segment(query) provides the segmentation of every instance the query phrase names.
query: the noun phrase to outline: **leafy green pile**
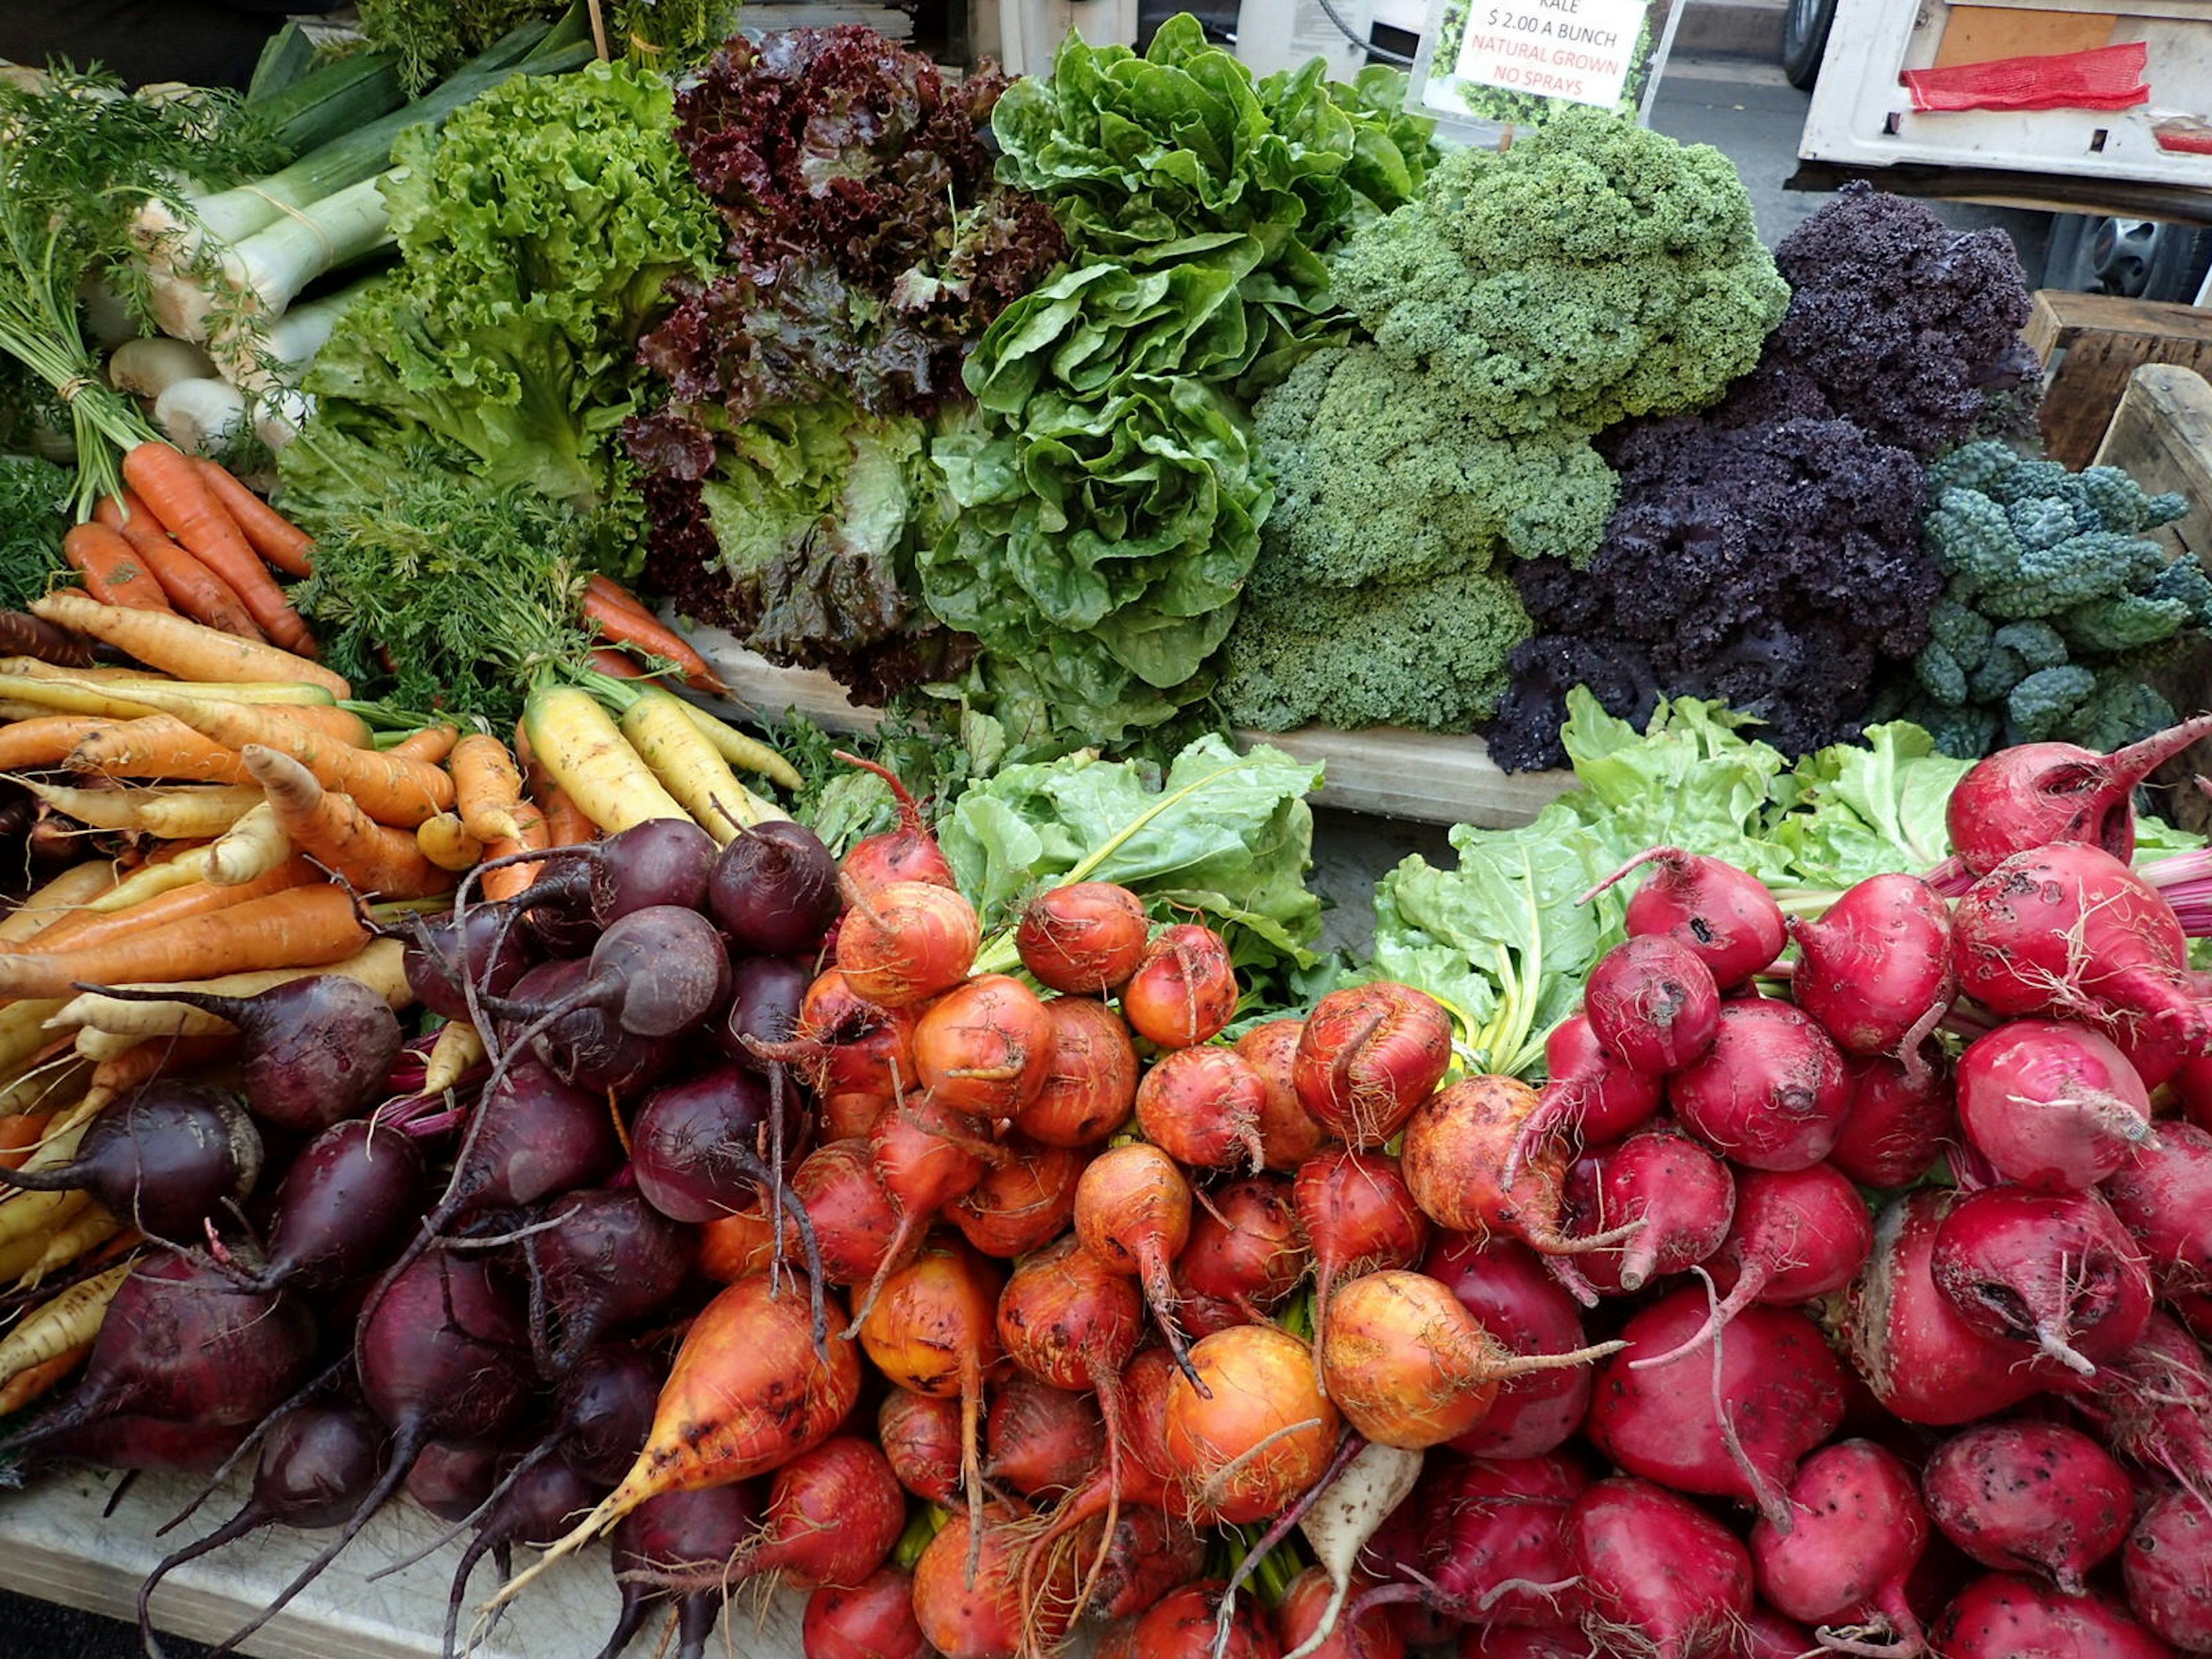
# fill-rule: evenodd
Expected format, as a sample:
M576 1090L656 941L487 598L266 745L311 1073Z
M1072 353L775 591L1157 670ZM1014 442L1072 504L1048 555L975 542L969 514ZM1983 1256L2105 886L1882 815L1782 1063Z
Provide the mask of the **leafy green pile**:
M1164 23L1144 55L1069 39L1048 76L1017 82L1000 99L991 123L1003 153L1000 173L1049 202L1070 246L1070 268L1006 307L975 349L964 376L978 408L933 446L954 513L950 530L920 560L923 594L933 614L979 639L979 660L955 688L967 707L999 719L1019 752L1046 756L1095 743L1124 746L1168 726L1212 693L1210 659L1227 633L1272 501L1254 450L1246 403L1349 326L1332 295L1326 253L1345 236L1413 198L1431 160L1428 125L1403 112L1401 76L1375 69L1348 85L1326 81L1320 63L1258 81L1186 15Z
M1121 883L1140 895L1160 920L1201 919L1223 934L1245 979L1312 966L1321 921L1321 902L1304 884L1311 852L1312 817L1304 797L1322 784L1322 769L1262 745L1242 756L1216 733L1186 746L1164 769L1148 761L1108 762L1085 752L1050 763L1012 765L966 788L936 830L960 887L978 906L987 934L1010 926L1029 898L1092 858L1085 878Z
M1788 294L1755 233L1747 195L1727 158L1708 146L1683 146L1613 114L1569 110L1506 151L1456 150L1432 168L1417 199L1346 238L1330 260L1336 295L1368 337L1323 348L1259 403L1261 459L1280 485L1223 665L1222 703L1238 723L1278 731L1313 720L1349 727L1383 722L1464 731L1491 714L1508 687L1508 657L1532 627L1507 568L1514 560L1548 558L1580 567L1599 545L1617 496L1615 477L1589 440L1623 416L1689 410L1711 401L1753 363Z
M332 434L371 452L393 453L426 439L453 448L495 489L523 489L586 512L636 496L616 431L636 407L644 374L635 362L636 341L668 307L663 293L672 277L708 270L720 238L715 220L693 187L673 140L672 96L656 75L621 63L592 64L574 75L514 78L455 113L439 131L410 128L395 148L399 170L386 185L402 262L349 308L306 382L319 404L304 442Z
M2171 554L2146 533L2181 516L2187 505L2179 495L2149 496L2121 469L2106 466L2070 472L2056 461L2024 457L2004 443L1986 440L1955 449L1930 465L1921 541L1943 576L1943 592L1929 615L1930 639L1911 663L1911 680L1892 686L1889 702L1930 727L1947 751L1975 757L2002 744L2056 739L2109 751L2172 723L2175 712L2143 674L2212 624L2212 582L2193 553Z
M65 568L59 550L62 538L73 522L70 509L77 483L70 470L38 459L0 454L0 609L21 609L27 600L46 592L56 574Z
M1416 854L1385 876L1376 890L1372 975L1417 985L1452 1006L1491 1067L1519 1074L1540 1063L1543 1036L1578 1005L1589 968L1622 936L1621 918L1633 880L1582 905L1579 896L1642 850L1666 843L1725 860L1765 880L1788 908L1816 912L1840 889L1877 872L1928 870L1948 854L1944 811L1951 788L1970 763L1937 754L1927 732L1903 722L1869 728L1865 746L1835 745L1792 765L1778 750L1742 734L1753 721L1692 698L1662 705L1645 732L1605 714L1588 691L1576 690L1563 736L1581 787L1555 799L1528 825L1504 830L1454 828L1458 868L1440 870Z
M578 0L358 0L358 24L370 45L392 51L398 58L404 87L417 94L517 26L533 18L556 17L574 9ZM737 0L605 0L602 8L611 47L617 52L634 50L659 64L691 61L732 31L738 9Z

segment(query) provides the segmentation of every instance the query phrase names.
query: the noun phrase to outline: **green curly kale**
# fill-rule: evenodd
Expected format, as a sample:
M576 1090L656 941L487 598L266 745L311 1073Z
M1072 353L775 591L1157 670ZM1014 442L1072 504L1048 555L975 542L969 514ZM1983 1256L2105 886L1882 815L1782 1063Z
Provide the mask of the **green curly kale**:
M1973 757L1996 743L2057 739L2102 749L2117 747L2171 721L2173 711L2141 676L2184 633L2212 626L2212 583L2193 555L2172 556L2142 533L2178 518L2186 507L2179 495L2149 496L2120 469L2096 466L2075 474L2052 460L2025 458L1992 440L1960 447L1927 470L1930 505L1922 521L1922 543L1946 579L1943 595L1930 613L1929 641L1912 662L1911 684L1893 684L1882 704L1929 726L1946 752Z
M1756 234L1748 197L1732 164L1710 145L1686 146L1602 111L1577 108L1564 112L1503 153L1474 148L1455 152L1432 169L1417 203L1349 237L1330 262L1336 300L1353 313L1388 356L1449 378L1464 395L1469 416L1497 435L1564 427L1591 433L1627 417L1700 409L1756 363L1762 341L1783 315L1789 291Z

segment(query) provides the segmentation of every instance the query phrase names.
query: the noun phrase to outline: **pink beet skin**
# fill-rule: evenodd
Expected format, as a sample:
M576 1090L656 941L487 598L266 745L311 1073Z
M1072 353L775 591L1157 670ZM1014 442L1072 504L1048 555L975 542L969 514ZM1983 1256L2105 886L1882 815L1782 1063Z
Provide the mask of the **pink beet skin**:
M1790 924L1802 957L1791 979L1791 996L1849 1054L1897 1054L1909 1038L1923 1036L1958 994L1948 906L1917 876L1884 873L1847 889L1820 919Z
M2152 1139L2148 1091L2124 1054L2110 1040L2086 1025L2050 1020L2015 1019L1971 1043L1958 1064L1956 1104L1966 1140L2002 1178L2044 1191L2093 1187L2121 1170L2134 1148Z
M2041 1574L2068 1595L2082 1594L2086 1575L2122 1545L2134 1514L2135 1493L2125 1470L2089 1436L2063 1424L2021 1420L1974 1425L1943 1443L1929 1455L1921 1472L1922 1492L1929 1516L1944 1535L1976 1562L1997 1571Z
M1634 1221L1641 1224L1620 1243L1580 1256L1577 1263L1590 1284L1602 1294L1633 1293L1655 1279L1682 1272L1713 1254L1728 1233L1735 1203L1735 1183L1728 1164L1697 1141L1669 1126L1644 1128L1613 1146L1584 1154L1569 1171L1564 1212L1565 1231L1582 1236L1608 1231Z
M1953 1071L1947 1057L1924 1051L1920 1065L1911 1067L1888 1056L1847 1056L1850 1106L1827 1160L1858 1184L1887 1191L1906 1188L1919 1181L1958 1133Z
M1930 1261L1931 1276L1966 1324L1982 1334L2027 1345L2084 1376L2093 1375L2098 1363L2124 1352L2141 1337L2153 1309L2150 1273L2130 1236L2096 1191L2040 1192L2005 1183L1964 1194L1938 1227Z
M1515 1240L1497 1237L1479 1244L1464 1234L1447 1233L1437 1237L1421 1269L1444 1284L1476 1317L1491 1337L1512 1353L1563 1353L1587 1346L1579 1307L1532 1252ZM1554 1450L1579 1431L1590 1398L1593 1372L1587 1367L1528 1372L1503 1382L1490 1411L1476 1426L1450 1443L1455 1449L1474 1456L1503 1459L1530 1458Z
M1753 1169L1796 1170L1823 1160L1833 1146L1852 1103L1841 1053L1820 1025L1796 1007L1773 999L1752 998L1723 1004L1717 1033L1702 1057L1668 1079L1668 1102L1684 1127L1727 1158Z
M1753 1606L1753 1568L1744 1546L1718 1522L1674 1492L1645 1480L1616 1476L1594 1484L1570 1505L1564 1527L1568 1550L1594 1607L1593 1635L1602 1643L1607 1627L1630 1632L1652 1659L1719 1659L1734 1650L1735 1627Z
M2177 1647L2196 1654L2212 1650L2212 1513L2201 1498L2183 1492L2169 1492L2153 1500L2127 1539L2122 1561L2127 1599L2135 1615L2152 1632Z
M2174 1659L2173 1650L2131 1617L2118 1603L2102 1595L2068 1596L2030 1579L2009 1574L1992 1574L1971 1583L1948 1606L1933 1635L1936 1650L1946 1659Z
M1911 1473L1898 1457L1868 1440L1852 1438L1825 1447L1803 1460L1789 1490L1795 1522L1788 1533L1778 1532L1765 1516L1754 1523L1747 1538L1760 1595L1783 1613L1814 1626L1886 1626L1902 1651L1912 1651L1925 1638L1905 1599L1905 1583L1926 1546L1929 1523Z
M1598 1042L1632 1068L1654 1076L1676 1072L1706 1050L1717 1027L1721 996L1711 973L1697 954L1669 936L1646 935L1629 938L1611 950L1591 969L1585 988L1584 1012Z

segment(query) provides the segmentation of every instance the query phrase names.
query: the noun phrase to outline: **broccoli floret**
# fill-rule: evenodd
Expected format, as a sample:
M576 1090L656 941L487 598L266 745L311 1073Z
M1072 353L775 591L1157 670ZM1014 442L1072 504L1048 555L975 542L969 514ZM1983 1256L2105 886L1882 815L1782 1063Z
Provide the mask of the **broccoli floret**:
M1218 696L1233 722L1266 731L1285 731L1312 720L1346 728L1392 723L1440 731L1465 731L1490 714L1505 689L1507 655L1529 632L1529 621L1510 579L1475 572L1406 583L1355 587L1305 586L1247 600L1225 641Z
M1501 555L1587 559L1601 534L1617 491L1613 473L1583 437L1556 430L1508 440L1487 436L1465 416L1444 377L1415 372L1368 344L1318 351L1258 404L1255 430L1261 451L1276 481L1276 495L1247 592L1266 593L1316 583L1340 586L1414 580L1440 571L1487 568Z
M2032 398L2039 377L2033 356L2021 350L2018 336L2032 309L2024 275L2008 235L1997 229L1955 234L1924 206L1855 181L1784 239L1776 248L1776 263L1793 291L1789 310L1769 347L1766 361L1792 365L1820 385L1832 411L1867 428L1878 441L1930 457L1979 430L1993 393L2016 402Z
M2094 672L2075 664L2043 669L2017 683L2004 701L2008 723L2018 741L2047 740L2068 726L2079 708L2097 688Z
M1498 435L1563 427L1589 433L1630 416L1679 412L1707 404L1756 362L1760 343L1787 303L1787 291L1755 234L1748 198L1731 164L1711 146L1686 146L1601 111L1567 109L1502 153L1474 147L1452 153L1432 170L1419 199L1350 237L1331 258L1334 297L1358 317L1386 355L1447 378L1483 430Z

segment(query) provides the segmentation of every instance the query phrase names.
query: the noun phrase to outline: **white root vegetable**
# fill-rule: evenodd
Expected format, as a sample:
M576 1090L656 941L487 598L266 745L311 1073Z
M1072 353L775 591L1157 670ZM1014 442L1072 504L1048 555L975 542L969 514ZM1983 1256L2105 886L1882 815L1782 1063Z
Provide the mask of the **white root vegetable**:
M1425 1453L1369 1443L1361 1449L1337 1478L1325 1488L1299 1524L1319 1564L1330 1577L1331 1596L1313 1633L1283 1659L1303 1659L1328 1640L1345 1604L1359 1553L1388 1517L1411 1493L1424 1467Z
M216 378L178 380L163 390L155 401L153 416L156 427L174 447L188 454L216 455L227 448L248 425L245 398L236 388Z
M213 378L216 372L215 362L201 348L183 341L157 336L130 339L115 348L107 363L107 379L116 390L140 398L157 399L172 386L185 380Z

